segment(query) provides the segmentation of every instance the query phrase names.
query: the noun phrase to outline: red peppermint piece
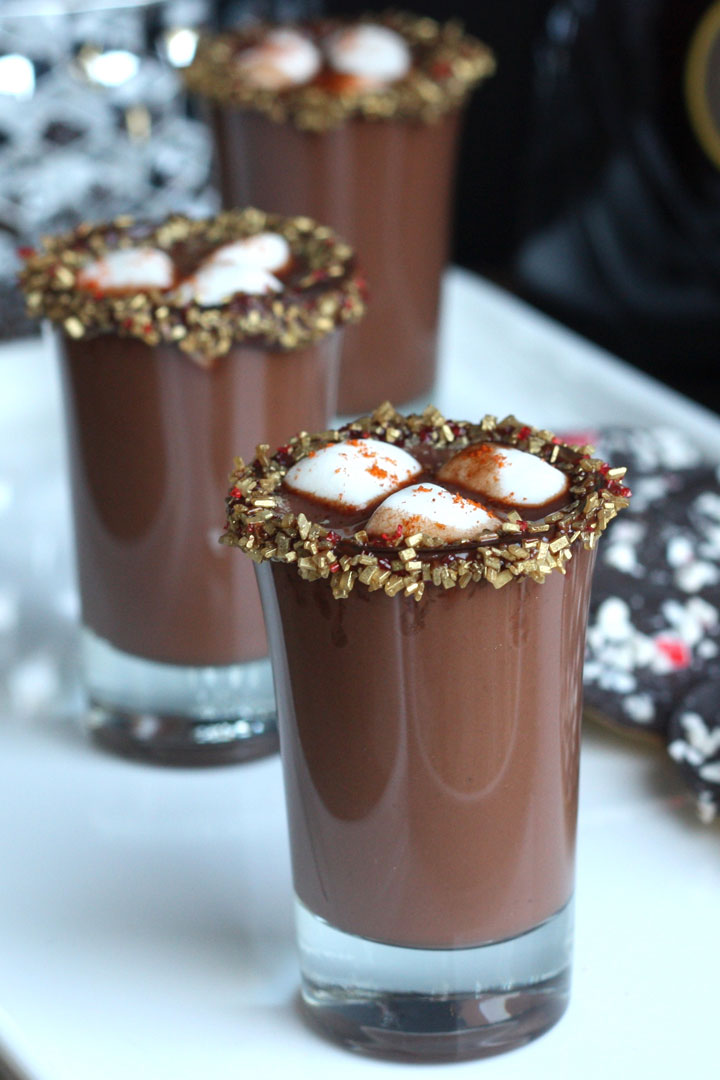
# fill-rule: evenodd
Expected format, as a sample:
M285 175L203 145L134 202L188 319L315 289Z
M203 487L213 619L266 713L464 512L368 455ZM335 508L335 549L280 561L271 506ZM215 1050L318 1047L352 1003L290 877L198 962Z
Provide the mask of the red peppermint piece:
M655 645L659 652L669 661L672 666L673 670L683 670L690 666L692 658L691 652L687 644L680 638L669 635L658 635L655 639Z

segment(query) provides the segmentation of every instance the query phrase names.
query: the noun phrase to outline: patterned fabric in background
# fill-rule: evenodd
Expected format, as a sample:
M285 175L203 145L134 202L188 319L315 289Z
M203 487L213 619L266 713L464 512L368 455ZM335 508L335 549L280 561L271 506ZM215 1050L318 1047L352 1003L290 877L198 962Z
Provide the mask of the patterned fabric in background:
M175 211L200 215L213 212L217 202L210 186L211 146L204 124L190 116L178 72L194 55L198 27L208 18L210 0L168 0L164 2L96 0L51 5L33 0L9 0L0 6L0 338L12 337L29 329L14 281L18 266L17 247L32 246L43 233L63 230L83 220L100 220L127 212L153 218Z

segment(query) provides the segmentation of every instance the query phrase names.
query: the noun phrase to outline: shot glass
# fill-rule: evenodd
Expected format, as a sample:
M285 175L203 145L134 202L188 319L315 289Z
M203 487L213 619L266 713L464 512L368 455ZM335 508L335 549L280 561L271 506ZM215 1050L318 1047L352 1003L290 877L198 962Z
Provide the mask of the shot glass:
M326 423L335 406L338 353L344 324L360 316L363 306L350 249L327 228L249 209L201 221L176 216L154 226L124 220L49 239L44 251L29 256L22 279L30 310L53 323L62 377L82 619L82 668L89 701L88 724L94 739L108 749L143 759L174 764L209 764L249 760L277 749L276 710L262 614L253 572L219 544L223 523L221 508L233 453L251 454L260 442L277 446L288 432Z
M524 1044L557 1022L568 1002L573 934L573 893L583 649L595 545L602 529L627 501L622 468L609 472L602 463L514 420L452 423L433 410L407 418L385 408L332 434L293 440L288 453L237 472L225 539L256 559L276 684L289 821L304 1008L312 1023L343 1044L366 1053L406 1060L452 1060L493 1054ZM317 466L329 447L367 460L359 472L343 459L338 470L345 487L297 487L297 464ZM456 465L480 451L511 459L514 495L475 481ZM518 499L517 468L541 472L559 487L551 500ZM258 497L274 504L260 531L255 526ZM405 453L420 466L403 473ZM379 479L373 494L367 472Z
M215 140L221 194L224 206L252 203L285 213L307 213L330 224L355 245L369 283L371 303L363 323L347 335L342 359L338 407L341 414L354 414L372 408L380 399L407 403L428 394L435 380L441 276L447 262L456 152L463 105L473 87L492 72L495 63L489 50L452 23L441 25L428 18L391 12L349 20L314 18L285 31L267 23L205 40L186 75L190 88L207 102Z

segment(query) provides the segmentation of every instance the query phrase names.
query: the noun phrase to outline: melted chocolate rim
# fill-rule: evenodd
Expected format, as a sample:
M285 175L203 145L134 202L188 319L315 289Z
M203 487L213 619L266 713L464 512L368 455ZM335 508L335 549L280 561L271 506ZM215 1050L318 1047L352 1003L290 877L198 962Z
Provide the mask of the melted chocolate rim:
M202 38L193 62L183 73L189 90L220 104L258 111L274 122L292 122L298 129L318 132L336 128L356 116L368 120L411 119L429 123L462 105L471 91L480 81L494 73L495 62L491 49L465 32L456 19L444 23L405 12L387 11L360 18L320 18L287 25L317 37L331 33L335 30L369 22L380 24L400 34L413 51L413 66L405 77L381 88L342 94L312 82L278 92L251 86L233 71L233 57L242 49L258 43L275 24L261 23L250 28Z
M98 225L83 224L64 234L44 238L41 251L26 253L20 280L31 317L44 317L59 325L73 339L110 332L139 339L152 346L163 343L175 345L203 366L226 354L235 342L248 342L285 351L309 346L344 324L358 321L365 312L365 285L357 271L354 251L330 229L306 217L286 217L252 208L226 211L206 220L174 215L159 224L141 223L128 216ZM280 293L253 295L238 294L227 303L203 307L193 301L182 303L166 291L155 289L101 295L77 287L77 275L84 265L115 249L149 245L169 252L177 244L202 240L215 247L265 231L278 232L286 238L293 254L307 263L307 273L301 282Z
M346 598L357 582L373 591L381 589L389 596L401 594L421 599L426 586L464 588L473 581L488 580L496 589L526 577L541 584L551 571L564 572L577 542L591 550L611 520L628 504L629 490L620 484L626 468L613 468L592 456L592 447L563 444L551 432L524 425L511 415L500 421L487 415L478 423L449 421L431 405L420 415L402 416L387 402L372 414L337 429L313 435L302 432L271 455L267 446L258 446L256 458L248 465L238 458L227 500L227 526L221 542L240 548L258 562L267 560L295 564L301 577L307 580L327 579L336 600ZM425 444L437 448L460 448L481 441L505 444L540 456L568 475L571 497L566 507L538 521L525 521L515 512L485 539L447 545L422 534L399 538L395 546L381 548L360 529L349 542L301 513L296 516L279 507L275 496L288 469L299 460L328 443L369 436L408 448Z

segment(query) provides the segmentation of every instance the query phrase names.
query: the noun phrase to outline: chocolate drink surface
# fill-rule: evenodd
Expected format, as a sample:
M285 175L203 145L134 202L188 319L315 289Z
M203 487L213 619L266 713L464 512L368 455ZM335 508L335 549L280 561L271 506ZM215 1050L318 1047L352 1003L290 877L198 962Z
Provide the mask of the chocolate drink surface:
M627 501L623 472L514 419L449 422L436 410L405 417L388 405L336 431L301 436L233 473L225 540L253 556L258 572L273 664L282 743L304 1004L312 1023L354 1049L405 1060L451 1060L495 1053L524 1043L555 1023L568 1004L584 637L596 543L601 532Z
M82 619L81 643L90 732L105 747L146 759L187 764L242 760L277 748L274 699L262 614L253 573L221 547L222 503L234 454L247 453L266 439L277 444L287 431L325 424L335 408L338 357L343 325L361 315L363 301L351 250L325 226L248 209L203 220L175 216L155 225L122 219L46 240L45 250L29 256L23 279L30 309L54 323L64 396Z
M441 275L447 261L455 155L462 107L471 89L494 69L490 51L453 25L392 12L349 20L315 18L285 30L267 24L204 41L187 76L192 89L211 102L210 114L215 140L223 205L251 202L287 213L307 213L331 224L357 248L369 285L371 302L366 319L345 338L341 368L339 411L350 414L369 407L383 397L406 402L430 391L435 376Z

